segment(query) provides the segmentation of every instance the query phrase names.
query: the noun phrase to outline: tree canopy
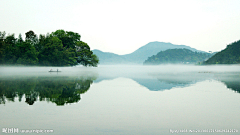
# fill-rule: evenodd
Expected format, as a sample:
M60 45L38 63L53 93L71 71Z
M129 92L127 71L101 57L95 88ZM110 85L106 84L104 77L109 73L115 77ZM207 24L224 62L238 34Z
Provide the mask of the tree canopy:
M90 48L88 44L80 40L80 34L76 33L70 31L58 30L49 34L43 35L41 33L39 37L31 30L25 33L25 42L22 37L20 33L17 39L14 34L10 34L6 36L6 32L0 32L0 64L11 65L25 65L60 66L73 66L79 64L86 66L94 66L96 67L99 61L98 56L94 55Z

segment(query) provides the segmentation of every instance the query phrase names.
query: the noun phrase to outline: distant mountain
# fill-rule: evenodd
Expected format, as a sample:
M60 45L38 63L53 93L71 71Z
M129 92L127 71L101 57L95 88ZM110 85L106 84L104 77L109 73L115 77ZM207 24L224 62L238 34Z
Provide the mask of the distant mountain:
M181 63L183 64L190 63L194 63L201 62L211 57L212 56L211 53L194 52L188 49L184 49L186 48L182 49L170 49L163 51L161 51L155 55L154 55L150 57L145 61L144 62L145 65L152 65L165 64L169 64L169 63L173 64L177 64Z
M99 57L100 63L101 64L141 64L149 57L153 55L156 55L158 52L167 50L168 49L181 48L185 48L195 52L205 52L203 51L197 50L188 46L182 45L175 45L170 43L160 42L151 42L141 47L132 53L124 55L119 55L112 53L107 52L103 52L99 50L92 50L94 54L95 54Z
M240 63L240 40L238 41L228 45L225 49L217 53L206 61L205 60L204 64L235 64Z
M158 52L163 51L168 49L181 48L185 48L195 52L195 51L199 52L203 52L204 51L200 51L195 49L188 46L182 45L175 45L170 43L160 42L151 42L147 44L148 45L143 46L132 53L130 54L123 55L123 57L124 57L130 61L132 62L141 63L141 64L149 57L153 55L156 55Z
M120 55L119 55L112 53L107 52L103 52L99 50L92 50L93 53L98 56L99 60L100 60L99 63L102 64L124 64L129 62L125 59L125 58Z

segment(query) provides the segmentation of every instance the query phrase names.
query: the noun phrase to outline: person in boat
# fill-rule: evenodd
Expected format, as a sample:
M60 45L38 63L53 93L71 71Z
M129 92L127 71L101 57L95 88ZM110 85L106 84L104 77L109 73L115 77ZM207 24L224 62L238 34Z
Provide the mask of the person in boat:
M57 71L58 73L58 68Z
M52 69L49 70L52 71Z

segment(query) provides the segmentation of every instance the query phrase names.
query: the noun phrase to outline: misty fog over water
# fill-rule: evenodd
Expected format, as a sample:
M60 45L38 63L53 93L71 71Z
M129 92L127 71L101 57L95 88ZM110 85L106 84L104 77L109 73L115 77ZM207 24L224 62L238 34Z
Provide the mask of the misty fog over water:
M69 67L0 67L0 80L10 80L13 78L17 79L22 80L32 77L38 78L41 77L49 78L49 81L57 79L63 79L60 77L65 77L65 79L82 78L92 78L93 83L99 83L106 80L111 80L119 78L127 78L132 80L151 91L158 91L169 90L176 87L186 87L201 81L208 80L214 80L222 82L222 80L227 81L235 82L239 82L240 76L240 65L220 65L206 66L184 65L164 65L152 66L130 65L101 65L98 67L85 67L81 66ZM55 71L61 71L59 72L49 72L50 70Z
M239 104L240 100L240 65L203 66L187 65L166 65L152 66L130 65L99 65L99 67L84 67L80 66L72 67L0 67L0 128L9 127L14 127L19 129L53 129L55 134L74 134L78 133L83 134L173 134L171 131L183 129L191 130L204 129L232 129L239 131L235 133L221 133L234 135L239 134L240 128L240 108ZM52 69L54 71L58 70L62 72L48 72ZM184 134L193 134L186 131ZM205 134L219 134L219 133L206 133Z

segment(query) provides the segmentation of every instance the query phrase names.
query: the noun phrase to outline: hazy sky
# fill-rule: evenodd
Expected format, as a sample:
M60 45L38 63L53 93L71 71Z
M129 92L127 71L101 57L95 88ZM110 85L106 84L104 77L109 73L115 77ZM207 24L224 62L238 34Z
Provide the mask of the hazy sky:
M50 33L59 29L76 32L81 35L81 40L88 43L91 49L98 49L107 52L111 52L119 54L125 54L130 53L149 42L155 41L166 42L190 46L199 50L208 51L219 51L225 48L227 44L231 43L240 39L240 0L0 0L0 31L5 31L8 33L15 33L16 38L20 32L23 36L27 31L32 30L37 34L43 34Z

